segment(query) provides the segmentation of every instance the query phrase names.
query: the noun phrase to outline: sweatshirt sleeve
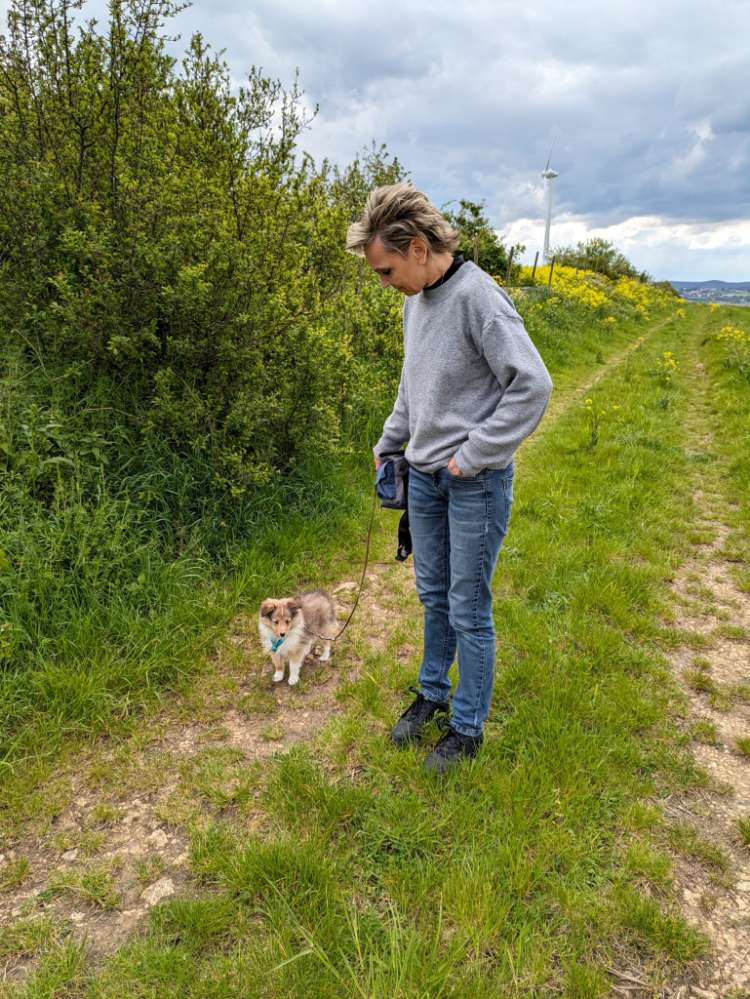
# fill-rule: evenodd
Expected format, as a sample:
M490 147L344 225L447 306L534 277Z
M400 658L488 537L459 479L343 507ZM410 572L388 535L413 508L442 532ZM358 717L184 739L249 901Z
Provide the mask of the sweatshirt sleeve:
M409 437L409 415L404 373L402 369L397 397L392 412L385 422L382 435L373 449L373 454L377 457L399 450Z
M503 467L510 463L517 448L536 428L546 409L553 386L550 376L520 317L497 313L481 330L481 341L477 345L498 382L502 392L499 403L489 417L469 433L468 438L455 454L455 461L464 474L473 475L489 465Z

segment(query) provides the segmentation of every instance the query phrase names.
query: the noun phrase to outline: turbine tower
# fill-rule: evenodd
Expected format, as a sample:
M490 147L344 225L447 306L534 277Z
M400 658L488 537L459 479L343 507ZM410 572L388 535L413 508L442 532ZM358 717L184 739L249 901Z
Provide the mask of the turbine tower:
M541 175L545 182L545 186L547 195L547 206L543 256L545 262L549 261L549 241L551 221L552 205L552 181L560 175L554 170L550 169L550 164L552 149L554 145L554 139L552 145L546 166Z

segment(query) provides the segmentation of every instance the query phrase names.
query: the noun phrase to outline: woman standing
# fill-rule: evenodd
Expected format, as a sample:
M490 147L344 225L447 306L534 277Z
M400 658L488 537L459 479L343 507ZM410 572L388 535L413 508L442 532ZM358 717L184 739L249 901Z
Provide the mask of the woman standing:
M490 708L495 662L495 633L492 612L491 579L511 514L515 451L541 420L552 389L551 379L508 295L483 270L456 253L457 234L424 194L403 183L377 188L370 193L361 220L348 228L347 249L364 257L385 286L404 293L404 360L396 403L373 450L377 469L382 455L398 450L407 440L406 457L410 466L408 509L413 544L417 590L424 609L424 651L415 699L400 718L390 736L396 746L417 740L429 718L440 712L451 716L444 733L424 763L428 770L442 772L464 757L475 756L483 740L483 726ZM448 673L457 651L459 680L451 706Z

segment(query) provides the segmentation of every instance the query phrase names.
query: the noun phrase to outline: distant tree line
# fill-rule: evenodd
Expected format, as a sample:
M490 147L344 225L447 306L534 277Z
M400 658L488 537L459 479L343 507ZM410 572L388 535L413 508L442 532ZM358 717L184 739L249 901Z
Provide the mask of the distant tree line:
M587 240L578 242L575 248L563 246L557 247L552 251L557 264L601 273L612 279L624 277L646 281L651 281L648 272L638 270L610 241L597 237Z

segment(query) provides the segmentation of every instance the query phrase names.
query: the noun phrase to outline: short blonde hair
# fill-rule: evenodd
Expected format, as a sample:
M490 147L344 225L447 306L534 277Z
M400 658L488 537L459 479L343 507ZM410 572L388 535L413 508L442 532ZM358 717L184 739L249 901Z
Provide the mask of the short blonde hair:
M362 257L366 249L376 237L380 237L385 250L405 255L411 240L416 237L424 238L432 252L454 252L458 245L458 234L425 195L406 182L374 188L369 195L361 219L350 225L347 232L346 250Z

